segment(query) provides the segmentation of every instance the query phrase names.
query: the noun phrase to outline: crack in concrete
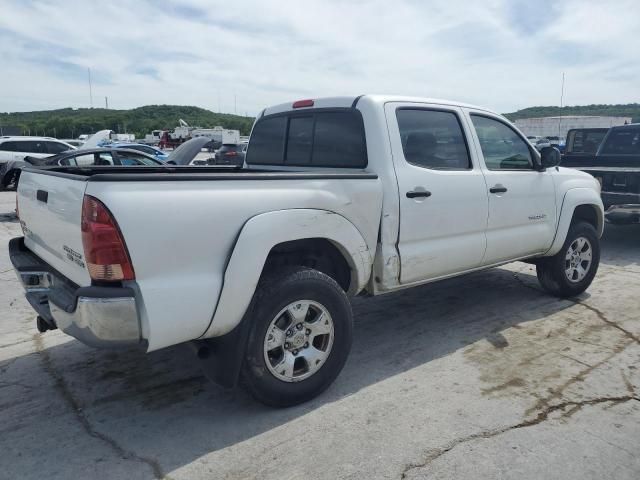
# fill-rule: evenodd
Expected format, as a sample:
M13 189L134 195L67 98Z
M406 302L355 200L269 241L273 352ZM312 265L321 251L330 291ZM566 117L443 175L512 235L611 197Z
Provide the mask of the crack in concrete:
M579 305L596 314L599 319L608 325L619 330L627 337L640 345L640 338L631 332L627 330L615 322L609 320L603 312L597 308L587 304L579 300L575 299L567 299L575 304Z
M25 343L32 342L32 339L24 339L26 340L21 340L8 344L6 344L0 345L0 349L14 346Z
M566 298L565 300L577 305L579 305L587 309L596 314L599 319L608 325L620 331L626 336L640 345L640 337L629 331L612 320L609 320L603 312L597 308L590 305L576 298ZM545 295L544 291L536 287L525 282L518 274L519 272L515 272L513 275L519 283L525 287L536 291Z
M54 367L49 354L43 346L41 338L39 334L34 334L33 341L36 351L40 356L44 369L55 382L55 387L73 412L76 418L84 430L88 435L101 441L108 445L120 458L127 460L131 460L145 464L150 467L156 479L169 479L165 475L160 465L156 460L141 456L123 447L114 439L106 435L95 430L84 413L79 403L72 393L64 378Z
M433 450L419 463L413 463L406 466L402 472L400 479L406 479L409 473L413 470L423 468L427 466L437 459L451 451L460 445L477 440L493 438L509 431L535 426L547 421L552 413L570 408L569 412L564 412L572 414L586 406L590 406L605 403L609 403L615 405L631 401L636 401L640 402L640 397L633 395L625 395L627 396L601 397L579 401L567 401L552 405L542 410L534 417L514 425L490 430L477 433L453 440L444 447Z
M556 389L551 390L548 396L539 399L534 406L525 411L525 416L529 415L536 411L549 407L550 402L554 399L560 398L568 387L578 382L582 382L592 371L608 362L617 355L626 349L627 346L631 344L631 342L627 342L626 344L617 346L604 358L570 378Z

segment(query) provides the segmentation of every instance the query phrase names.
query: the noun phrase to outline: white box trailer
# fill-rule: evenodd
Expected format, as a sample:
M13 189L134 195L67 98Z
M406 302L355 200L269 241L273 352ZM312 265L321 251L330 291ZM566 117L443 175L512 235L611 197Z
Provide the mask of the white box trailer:
M196 128L191 133L191 137L209 137L214 143L225 144L236 144L240 143L240 134L239 130L224 129L222 126L217 126L212 129L206 129Z

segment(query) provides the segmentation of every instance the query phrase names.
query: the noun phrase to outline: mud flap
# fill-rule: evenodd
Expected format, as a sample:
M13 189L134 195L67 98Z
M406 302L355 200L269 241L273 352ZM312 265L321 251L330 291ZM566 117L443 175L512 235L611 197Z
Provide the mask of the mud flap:
M237 385L241 368L245 356L250 328L250 322L246 314L240 323L230 332L222 336L209 339L196 340L190 343L195 350L206 378L226 388L233 388Z

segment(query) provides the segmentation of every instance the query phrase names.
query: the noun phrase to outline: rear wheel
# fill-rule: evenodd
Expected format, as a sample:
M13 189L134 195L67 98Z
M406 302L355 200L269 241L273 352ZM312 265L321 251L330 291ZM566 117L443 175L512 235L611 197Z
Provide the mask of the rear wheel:
M540 283L543 288L554 295L562 297L568 297L575 296L585 291L593 281L599 265L600 253L599 240L595 229L591 224L584 222L578 222L571 225L562 248L555 256L542 259L537 263L537 276Z
M300 267L295 267L266 278L259 286L250 311L251 330L241 376L242 383L252 396L266 405L283 407L298 404L311 399L326 389L335 379L343 367L351 347L352 337L352 314L348 298L345 293L332 278L316 270Z

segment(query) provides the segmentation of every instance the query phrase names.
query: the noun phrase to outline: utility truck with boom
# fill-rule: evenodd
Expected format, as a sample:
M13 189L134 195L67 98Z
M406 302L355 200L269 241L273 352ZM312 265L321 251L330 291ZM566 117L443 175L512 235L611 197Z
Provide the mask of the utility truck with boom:
M586 173L559 167L559 152L550 146L539 153L507 119L484 108L448 101L408 97L363 95L298 101L266 108L255 120L243 169L233 170L210 167L61 167L23 170L17 196L20 222L25 236L10 241L10 257L35 311L40 331L57 328L96 348L138 345L147 352L189 341L209 377L230 388L240 381L256 399L270 405L285 406L307 401L327 388L337 377L349 355L353 332L350 296L379 295L519 260L535 263L541 286L552 295L567 297L578 295L590 286L598 268L604 216L598 181Z

